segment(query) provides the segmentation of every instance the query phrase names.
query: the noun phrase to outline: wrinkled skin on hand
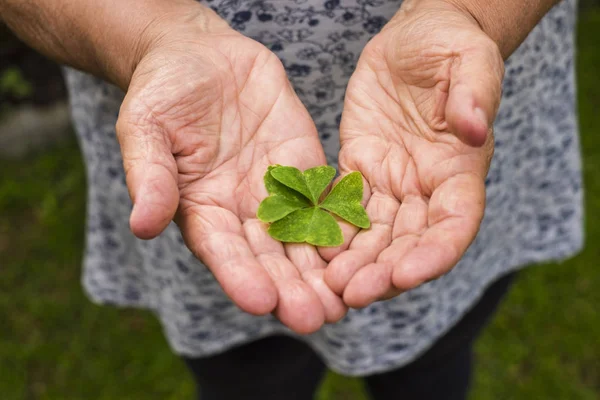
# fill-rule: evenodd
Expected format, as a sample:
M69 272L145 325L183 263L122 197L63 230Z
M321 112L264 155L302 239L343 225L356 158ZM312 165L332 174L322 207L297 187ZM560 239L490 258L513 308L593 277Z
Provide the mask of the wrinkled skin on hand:
M407 1L397 15L365 48L347 88L341 127L340 169L342 174L359 170L365 178L364 203L372 222L372 229L359 232L345 224L345 246L334 250L321 249L321 255L331 260L326 273L326 282L350 307L363 307L377 300L391 297L447 273L459 260L475 237L484 213L485 199L484 181L493 154L493 139L490 128L500 102L503 60L495 43L485 35L474 20L462 11L442 1Z
M287 326L301 334L314 331L327 321L334 321L345 315L346 307L323 281L325 263L311 245L282 245L267 234L265 225L256 219L257 204L267 196L263 181L264 174L270 164L294 165L302 170L327 163L313 122L293 90L278 58L262 45L220 25L210 33L199 30L204 25L189 21L177 21L171 28L163 28L136 68L118 119L117 131L122 150L128 186L134 205L129 225L136 236L146 239L155 237L175 218L186 244L197 257L206 264L229 297L244 311L258 315L272 312Z

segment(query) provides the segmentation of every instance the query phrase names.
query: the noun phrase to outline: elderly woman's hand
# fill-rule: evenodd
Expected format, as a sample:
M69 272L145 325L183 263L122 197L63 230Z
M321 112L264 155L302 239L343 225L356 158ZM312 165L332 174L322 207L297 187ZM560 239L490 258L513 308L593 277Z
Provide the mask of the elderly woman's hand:
M295 331L305 333L318 329L325 321L339 319L345 312L345 306L323 281L325 263L311 246L290 246L286 255L283 245L270 237L256 215L258 204L267 195L262 179L269 165L279 163L304 169L327 163L313 122L292 88L279 59L262 45L211 19L217 16L179 16L171 15L148 28L148 32L153 38L134 73L118 119L117 131L122 150L128 185L134 202L130 223L133 232L140 238L154 238L175 218L187 245L196 256L208 266L225 291L241 309L254 314L274 312L281 321Z
M326 281L350 307L363 307L379 299L386 298L415 287L448 272L459 260L475 237L484 213L485 195L484 182L493 152L493 140L490 128L500 102L503 60L497 45L482 31L477 23L468 13L442 0L413 1L407 0L393 20L366 46L348 86L341 126L340 170L342 174L358 169L366 179L365 205L372 222L372 228L358 233L349 226L344 226L347 249L332 259L326 273Z

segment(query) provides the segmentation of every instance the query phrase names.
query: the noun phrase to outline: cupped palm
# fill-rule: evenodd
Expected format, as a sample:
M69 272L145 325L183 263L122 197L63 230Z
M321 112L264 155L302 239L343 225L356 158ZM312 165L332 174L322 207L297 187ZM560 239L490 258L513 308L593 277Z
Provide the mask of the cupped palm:
M503 61L496 46L468 16L448 5L431 10L409 9L401 11L365 48L347 89L341 125L340 167L342 174L359 170L365 178L365 205L372 222L371 229L357 232L346 226L348 242L330 262L325 280L350 306L361 307L415 287L448 271L457 263L477 233L484 212L485 198L484 182L493 152L493 140L490 127L498 107L503 69Z
M319 328L326 319L336 318L345 311L341 302L322 281L324 263L310 246L289 246L286 252L282 244L269 237L263 224L255 218L259 203L267 194L262 180L269 164L287 164L303 169L326 163L314 124L288 82L284 69L277 57L262 45L227 28L211 34L198 33L193 29L179 31L158 41L136 68L118 120L117 131L122 150L128 185L134 202L130 223L133 233L142 238L151 238L160 233L174 217L181 230L186 244L197 257L206 264L229 296L245 311L256 314L275 312L282 322L298 332L310 332Z

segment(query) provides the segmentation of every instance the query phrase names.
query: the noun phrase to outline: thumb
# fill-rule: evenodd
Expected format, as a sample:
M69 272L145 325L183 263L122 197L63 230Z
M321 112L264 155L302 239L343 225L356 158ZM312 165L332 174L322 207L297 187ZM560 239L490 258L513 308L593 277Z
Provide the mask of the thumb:
M448 124L449 130L463 142L468 145L479 147L485 143L499 106L501 97L501 88L504 71L504 63L498 48L494 42L489 39L479 46L474 46L460 55L452 66L449 94L445 110L445 118Z
M170 141L163 131L161 127L152 122L145 123L131 122L143 120L145 118L131 118L130 113L125 112L120 115L116 125L117 135L120 145L125 169L127 186L134 205L130 218L130 227L134 235L142 239L152 239L161 233L168 225L173 218L177 209L179 201L179 192L177 182L177 166L171 151Z

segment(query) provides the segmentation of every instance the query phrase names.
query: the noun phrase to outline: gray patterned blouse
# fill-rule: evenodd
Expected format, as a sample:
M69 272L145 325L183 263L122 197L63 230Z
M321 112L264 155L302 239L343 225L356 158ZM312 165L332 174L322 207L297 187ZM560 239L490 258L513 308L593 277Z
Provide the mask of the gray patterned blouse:
M350 375L363 375L403 366L422 353L470 308L489 284L507 272L538 262L569 257L582 247L582 177L576 115L574 71L574 37L576 1L566 0L553 9L507 62L501 107L496 122L496 152L487 181L487 209L479 235L457 267L444 276L386 302L379 302L360 310L351 310L345 319L304 338L322 357L333 370ZM151 309L161 321L173 351L190 356L205 356L275 333L291 333L272 316L256 317L243 313L228 299L206 268L189 253L174 223L156 240L140 241L129 232L128 219L131 208L114 127L124 93L96 78L70 69L66 72L71 98L73 118L87 166L88 182L87 248L85 253L83 283L91 299L99 303ZM205 0L236 29L266 45L280 57L297 92L314 119L331 165L335 165L338 148L338 127L346 85L364 45L400 7L399 0Z

